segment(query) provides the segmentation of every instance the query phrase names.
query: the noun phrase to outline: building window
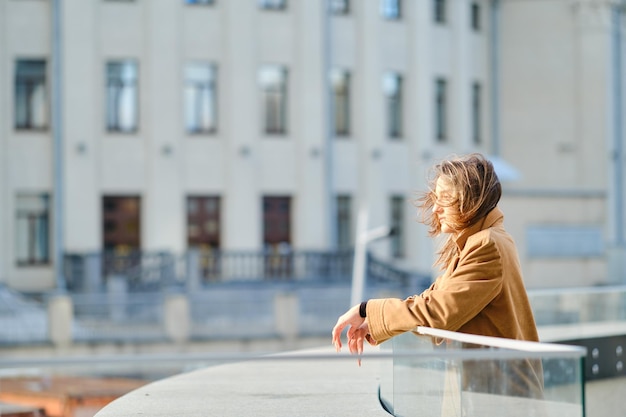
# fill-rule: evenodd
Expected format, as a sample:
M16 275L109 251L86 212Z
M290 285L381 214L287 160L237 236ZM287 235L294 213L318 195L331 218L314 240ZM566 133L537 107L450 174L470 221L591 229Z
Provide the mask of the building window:
M17 60L15 70L15 129L27 129L40 130L47 129L49 121L48 106L48 96L46 84L46 60Z
M471 28L476 31L480 30L481 23L481 19L480 6L477 2L472 2L471 7L470 17L471 19Z
M187 243L189 247L204 249L216 249L220 247L220 197L216 196L191 196L187 198Z
M199 4L210 5L214 4L215 1L213 0L184 0L186 4Z
M392 138L398 138L402 137L403 118L402 93L402 78L397 72L386 72L383 77L383 87L386 103L387 135Z
M332 69L330 75L330 80L332 91L333 108L334 114L333 121L334 131L336 135L343 136L348 136L350 132L350 75L348 71L339 69Z
M141 240L141 201L139 196L103 196L103 246L105 250L114 252L120 254L127 254L139 249Z
M435 85L435 135L437 140L441 142L445 141L447 137L447 84L446 80L441 78L436 80Z
M445 23L446 21L446 0L433 0L434 14L434 21L437 23Z
M189 196L187 199L187 244L188 248L198 251L199 270L203 281L214 281L220 278L221 272L221 262L220 258L216 252L220 247L220 240L221 236L220 225L221 202L219 196Z
M401 15L401 9L400 0L381 0L380 6L382 15L385 19L394 20L400 19Z
M274 247L280 244L291 245L291 197L285 196L265 196L263 199L263 232L264 240L263 242L265 246Z
M293 254L291 244L291 197L287 196L265 196L263 199L263 242L265 253L265 277L270 278L293 278Z
M265 65L259 71L259 80L262 91L262 109L264 117L264 132L270 134L285 134L287 130L287 85L288 73L286 67L275 65Z
M482 139L481 118L482 120L482 98L481 100L482 92L481 84L475 81L472 85L472 137L475 144L481 143Z
M16 258L17 264L22 266L33 265L40 265L50 263L50 247L49 243L50 235L50 199L48 194L18 194L16 201Z
M401 258L405 256L405 242L404 229L405 205L406 199L401 196L392 196L390 200L390 224L393 231L391 238L391 255L396 258Z
M330 0L329 4L330 10L331 13L335 15L347 15L349 12L349 0Z
M353 243L352 199L350 195L340 195L336 197L337 223L337 245L338 249L348 249L352 247Z
M214 65L207 63L188 63L185 69L185 89L184 93L185 111L185 119L186 131L189 133L207 133L216 132L217 128L217 85L216 87L217 70Z
M258 0L259 7L263 9L272 10L282 10L286 9L287 4L287 0Z
M135 60L123 60L121 61L114 61L106 63L106 72L107 76L106 87L106 105L107 131L114 132L135 132L138 128L138 66Z

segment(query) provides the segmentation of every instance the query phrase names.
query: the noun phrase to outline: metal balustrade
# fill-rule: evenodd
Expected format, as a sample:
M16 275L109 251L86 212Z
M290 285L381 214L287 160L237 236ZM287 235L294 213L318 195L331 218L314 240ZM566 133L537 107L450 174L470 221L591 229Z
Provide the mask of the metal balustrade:
M106 251L102 253L66 254L64 268L68 290L72 292L100 292L106 288L109 281L117 279L125 281L127 289L132 292L153 291L175 286L197 289L211 284L231 282L289 282L312 281L330 283L345 283L351 281L353 262L353 250L331 252L315 251L279 251L270 249L263 251L233 251L211 250L201 251L191 250L181 255L159 252L130 251L125 253L117 253ZM369 254L367 260L367 268L368 280L373 283L398 285L408 289L413 286L431 282L428 275L400 269Z

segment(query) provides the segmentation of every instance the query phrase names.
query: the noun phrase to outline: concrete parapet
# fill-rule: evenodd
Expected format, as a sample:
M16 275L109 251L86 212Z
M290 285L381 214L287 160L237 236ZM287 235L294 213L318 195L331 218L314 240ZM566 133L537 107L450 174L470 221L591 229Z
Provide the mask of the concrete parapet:
M128 298L128 284L126 279L124 276L116 275L112 275L107 278L107 294L110 319L116 322L121 322L127 319L126 307Z
M283 338L291 340L297 338L299 331L299 302L298 295L293 293L277 293L274 298L274 319L276 332Z
M183 343L189 340L191 325L190 309L189 302L186 296L182 294L171 294L166 296L164 303L164 313L163 322L166 334L169 339L176 343Z
M66 347L72 343L73 306L71 298L67 295L53 295L48 300L48 331L50 340L56 347Z
M377 394L381 362L376 360L364 360L361 367L357 366L356 359L351 357L338 361L331 347L323 349L294 352L287 358L275 359L269 357L201 369L160 380L137 389L109 404L97 413L96 417L116 417L135 416L139 414L155 417L179 416L184 417L201 417L209 415L230 416L253 415L257 417L294 416L314 416L327 415L351 417L384 417L389 415L381 406ZM306 359L307 355L332 354L327 358ZM305 355L304 359L298 359L298 355Z

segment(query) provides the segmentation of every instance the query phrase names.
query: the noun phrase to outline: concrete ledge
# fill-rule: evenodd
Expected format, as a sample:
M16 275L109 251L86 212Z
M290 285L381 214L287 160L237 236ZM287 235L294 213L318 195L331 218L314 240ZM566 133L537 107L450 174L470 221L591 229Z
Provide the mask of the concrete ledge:
M95 417L128 417L132 416L171 417L203 417L208 415L231 416L283 416L287 417L331 415L336 416L371 416L390 417L379 404L378 393L380 378L384 373L381 360L365 358L360 369L353 358L334 358L334 350L330 348L305 350L292 353L294 359L254 360L211 367L163 379L141 387L112 402L97 413ZM619 415L623 407L623 397L626 390L626 378L612 378L586 383L586 416L591 417ZM298 356L324 355L330 353L332 359L297 359ZM376 350L368 347L368 351Z
M382 361L366 359L359 368L355 358L319 359L296 359L314 354L334 354L333 347L329 348L301 351L290 354L290 359L270 359L254 360L211 367L167 378L144 386L114 401L97 413L96 417L150 416L155 417L204 417L208 415L233 416L253 415L259 417L333 415L351 417L373 416L390 417L377 400Z

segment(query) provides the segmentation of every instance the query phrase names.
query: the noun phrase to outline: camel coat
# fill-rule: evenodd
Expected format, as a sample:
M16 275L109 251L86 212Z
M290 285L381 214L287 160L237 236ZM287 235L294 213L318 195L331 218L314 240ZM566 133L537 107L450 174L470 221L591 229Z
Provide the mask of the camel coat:
M404 300L391 298L368 300L366 312L371 338L381 343L396 335L414 329L417 325L466 333L532 341L538 341L537 329L523 282L515 243L503 227L503 213L496 207L480 221L462 232L456 239L459 254L443 274L426 290L419 295L412 296Z
M481 220L461 233L456 239L459 254L440 277L423 293L404 299L372 299L367 302L366 311L370 334L369 342L381 343L398 334L423 326L466 333L530 341L538 341L537 329L524 285L516 248L513 240L503 227L503 213L496 207ZM520 361L491 364L494 369L490 371L488 379L475 377L483 373L477 369L487 365L483 363L464 363L464 389L476 391L535 397L540 398L543 379L540 361Z

